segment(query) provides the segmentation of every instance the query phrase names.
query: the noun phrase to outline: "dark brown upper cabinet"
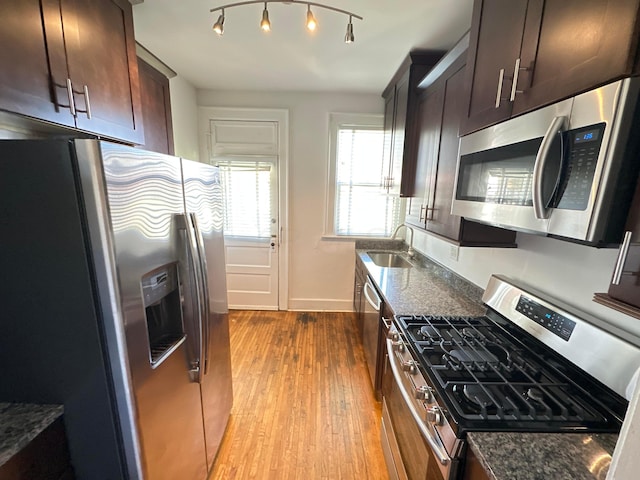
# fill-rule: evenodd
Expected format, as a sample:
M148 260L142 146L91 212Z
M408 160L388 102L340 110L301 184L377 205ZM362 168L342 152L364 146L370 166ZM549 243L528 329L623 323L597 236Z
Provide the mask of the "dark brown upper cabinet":
M414 184L414 197L410 199L406 222L463 246L515 246L515 232L469 221L451 214L451 209L457 164L461 113L461 100L464 88L466 53L469 38L465 36L432 70L419 85L425 89L420 98L418 116L419 133L416 172Z
M141 97L144 127L144 149L156 152L173 155L174 149L170 97L169 80L166 76L142 59L138 58Z
M383 168L381 184L384 191L389 194L403 196L411 196L413 192L413 185L415 174L417 139L417 109L418 97L417 84L441 57L444 52L422 51L412 51L404 61L382 94L385 101L384 127Z
M466 83L466 102L461 133L465 134L523 113L588 90L623 77L639 73L637 62L640 0L567 0L561 1L525 0L475 0L473 11Z
M625 233L614 269L608 295L600 294L595 294L595 300L608 306L640 319L640 178L637 185L634 197L627 220L625 228Z
M90 133L131 143L141 143L144 139L131 5L127 0L7 0L0 7L0 37L3 47L0 57L0 109L80 129Z
M53 84L47 53L40 0L3 0L0 4L0 47L0 109L34 117L67 126L75 126L75 118L69 114L66 87L66 73L61 75L59 88ZM62 44L62 31L60 21L47 25L51 41L56 37ZM42 7L46 9L46 1ZM64 55L61 64L64 65Z

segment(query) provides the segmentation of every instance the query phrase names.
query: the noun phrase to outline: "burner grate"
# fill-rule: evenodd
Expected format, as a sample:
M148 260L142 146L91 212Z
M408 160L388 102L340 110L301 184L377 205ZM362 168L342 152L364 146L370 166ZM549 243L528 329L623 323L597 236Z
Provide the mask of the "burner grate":
M445 402L458 419L473 421L492 421L515 422L519 424L542 422L546 424L581 424L606 421L605 417L589 404L582 391L577 387L557 369L545 363L516 341L499 326L486 317L398 316L398 321L422 367L445 398Z

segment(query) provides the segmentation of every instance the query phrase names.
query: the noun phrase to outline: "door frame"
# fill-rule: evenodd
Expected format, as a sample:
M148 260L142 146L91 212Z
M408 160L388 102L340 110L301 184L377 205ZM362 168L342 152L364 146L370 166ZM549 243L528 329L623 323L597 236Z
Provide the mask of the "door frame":
M289 195L288 175L289 163L289 109L284 109L217 107L207 107L199 106L198 111L198 119L200 159L205 163L210 163L212 148L211 141L210 124L212 120L261 121L277 122L278 126L278 210L280 231L278 236L279 244L278 267L278 310L288 310L288 291L289 251L288 233L289 217L288 213Z

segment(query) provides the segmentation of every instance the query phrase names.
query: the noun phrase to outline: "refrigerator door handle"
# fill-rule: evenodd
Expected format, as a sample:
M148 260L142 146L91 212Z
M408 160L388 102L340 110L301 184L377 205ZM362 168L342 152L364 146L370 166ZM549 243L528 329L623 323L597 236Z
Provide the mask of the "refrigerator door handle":
M196 361L191 361L190 370L189 372L193 381L202 383L204 373L203 364L204 342L203 327L203 298L200 271L198 245L196 240L195 229L191 215L184 215L185 227L190 262L189 269L191 270L194 283L197 307L198 325L198 349Z
M203 294L203 303L202 307L203 317L203 342L204 346L203 351L204 354L200 363L204 362L204 376L208 373L209 369L210 321L210 301L208 281L206 256L203 236L199 228L196 213L190 213L191 221L194 228L196 244L197 245L199 262L201 275L201 283Z

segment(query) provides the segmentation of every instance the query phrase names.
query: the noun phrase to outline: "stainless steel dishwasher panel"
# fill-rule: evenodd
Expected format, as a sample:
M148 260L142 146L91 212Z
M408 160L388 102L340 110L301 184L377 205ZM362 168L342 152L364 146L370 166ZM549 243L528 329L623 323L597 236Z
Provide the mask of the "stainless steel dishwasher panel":
M376 379L376 375L378 356L380 314L382 307L382 300L378 294L371 278L367 276L363 289L363 294L365 298L363 317L363 330L362 335L364 352L371 381L372 386L374 393L378 390Z

